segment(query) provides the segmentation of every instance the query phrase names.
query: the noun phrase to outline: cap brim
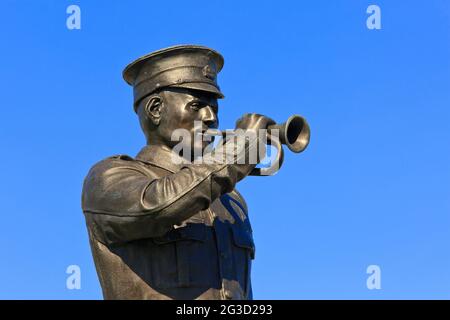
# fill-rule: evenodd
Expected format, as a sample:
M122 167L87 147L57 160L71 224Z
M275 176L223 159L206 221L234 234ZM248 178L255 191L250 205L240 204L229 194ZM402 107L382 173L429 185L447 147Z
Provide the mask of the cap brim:
M189 83L179 84L168 86L171 87L176 87L190 89L208 92L214 94L220 99L224 98L224 96L220 91L218 88L213 85L206 83L200 83L192 82L194 83Z

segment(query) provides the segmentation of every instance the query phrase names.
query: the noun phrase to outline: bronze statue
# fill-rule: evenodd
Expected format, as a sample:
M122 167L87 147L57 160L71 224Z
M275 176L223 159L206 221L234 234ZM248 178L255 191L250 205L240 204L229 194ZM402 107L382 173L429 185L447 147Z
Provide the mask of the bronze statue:
M93 257L105 299L252 299L251 262L256 253L246 203L234 185L250 174L261 175L263 169L254 168L264 153L265 138L271 135L271 130L281 130L279 139L270 138L268 142L276 144L279 149L279 166L283 160L280 142L288 145L292 151L301 152L309 142L309 127L302 117L295 116L280 126L268 117L256 114L246 114L237 121L236 128L257 133L253 138L239 139L228 138L215 149L208 149L209 142L195 139L194 121L201 122L200 134L218 129L218 99L223 97L216 78L224 63L223 57L216 51L202 46L184 45L163 49L142 57L128 65L123 72L124 80L134 88L134 108L148 144L133 158L127 155L116 155L103 160L92 167L83 184L82 207L86 220ZM255 164L236 161L213 161L196 163L192 152L177 154L173 151L179 141L173 141L173 131L181 128L190 135L182 144L210 156L220 151L236 160L246 158L253 147L258 146L258 155Z

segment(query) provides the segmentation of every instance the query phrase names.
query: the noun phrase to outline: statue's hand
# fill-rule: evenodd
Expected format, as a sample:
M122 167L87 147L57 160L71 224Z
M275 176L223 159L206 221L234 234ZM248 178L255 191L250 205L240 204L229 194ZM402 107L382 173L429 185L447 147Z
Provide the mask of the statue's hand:
M266 153L266 147L265 145L267 140L266 137L267 132L266 129L271 125L276 124L274 120L266 116L260 114L252 113L247 113L237 120L236 125L236 129L246 130L250 130L254 132L258 138L259 142L257 148L257 162L259 163L262 159Z
M251 129L259 131L259 129L268 129L266 128L270 125L276 124L274 120L266 116L260 114L252 113L247 113L237 120L236 125L236 129Z

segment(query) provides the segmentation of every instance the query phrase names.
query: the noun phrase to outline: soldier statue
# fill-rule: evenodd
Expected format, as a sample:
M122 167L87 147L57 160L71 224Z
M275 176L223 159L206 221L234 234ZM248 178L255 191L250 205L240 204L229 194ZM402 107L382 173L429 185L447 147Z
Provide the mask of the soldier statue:
M180 142L173 139L172 132L181 128L190 133L189 145L195 150L205 151L210 143L193 138L196 133L194 122L201 123L201 133L218 128L218 100L224 97L217 83L217 75L223 67L224 59L219 53L207 47L192 45L182 45L159 50L139 58L127 66L123 73L124 80L133 87L134 107L147 143L135 157L122 154L106 158L93 166L84 181L82 195L82 205L96 269L105 299L252 299L251 264L255 256L255 248L247 206L242 196L235 188L237 183L249 175L258 163L214 162L195 162L192 153L174 153L174 147ZM246 114L235 123L237 129L258 131L276 123L271 118L257 114ZM228 149L228 155L237 157L246 155L252 146L260 145L261 136L256 134L256 139L246 139L244 145Z

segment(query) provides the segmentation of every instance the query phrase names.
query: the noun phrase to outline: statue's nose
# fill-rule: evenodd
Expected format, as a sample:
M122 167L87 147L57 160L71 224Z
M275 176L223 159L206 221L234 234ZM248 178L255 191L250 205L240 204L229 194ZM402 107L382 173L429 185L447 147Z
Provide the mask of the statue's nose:
M217 116L213 109L209 106L208 106L201 108L201 118L202 122L210 128L217 128L218 121Z

